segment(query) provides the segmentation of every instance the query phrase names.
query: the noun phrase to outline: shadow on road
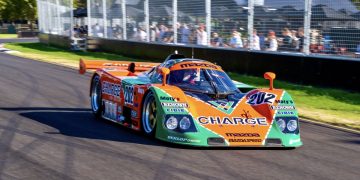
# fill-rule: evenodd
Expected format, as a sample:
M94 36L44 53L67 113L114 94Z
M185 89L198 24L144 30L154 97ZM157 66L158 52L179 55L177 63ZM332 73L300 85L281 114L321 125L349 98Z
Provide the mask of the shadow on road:
M43 133L50 134L60 134L68 136L83 138L104 140L133 143L149 145L162 146L162 143L146 137L137 132L108 121L95 119L90 109L78 108L57 108L27 107L22 108L0 108L1 110L12 111L16 111L19 115L38 122L54 128L54 131L47 131Z
M165 142L144 136L140 133L109 121L96 119L93 115L90 109L84 108L58 108L36 107L0 108L0 110L13 111L17 112L19 115L35 121L46 125L55 129L54 131L46 131L45 134L60 134L73 137L114 141L157 146L161 146L178 149L199 150L290 150L294 148L272 147L220 147L203 147L189 146L170 143Z

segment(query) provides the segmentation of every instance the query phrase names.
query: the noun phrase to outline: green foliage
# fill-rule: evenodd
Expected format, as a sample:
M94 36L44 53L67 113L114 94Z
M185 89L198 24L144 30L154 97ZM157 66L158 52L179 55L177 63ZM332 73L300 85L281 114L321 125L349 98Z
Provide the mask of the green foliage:
M1 19L14 20L28 20L32 21L36 19L36 0L0 0L0 17Z
M357 8L358 9L360 10L360 0L351 0L353 3Z
M74 8L86 7L87 1L88 0L74 0L73 2Z

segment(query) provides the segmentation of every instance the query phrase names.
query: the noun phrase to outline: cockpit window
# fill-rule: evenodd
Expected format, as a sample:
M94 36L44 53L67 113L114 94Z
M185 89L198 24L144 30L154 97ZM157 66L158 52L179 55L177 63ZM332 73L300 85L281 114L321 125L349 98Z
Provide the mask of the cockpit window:
M190 69L172 70L169 75L168 82L170 85L174 85L179 87L186 91L186 90L191 91L203 93L214 94L231 94L239 92L238 90L232 81L227 75L227 74L221 71L209 69L193 68L195 69Z

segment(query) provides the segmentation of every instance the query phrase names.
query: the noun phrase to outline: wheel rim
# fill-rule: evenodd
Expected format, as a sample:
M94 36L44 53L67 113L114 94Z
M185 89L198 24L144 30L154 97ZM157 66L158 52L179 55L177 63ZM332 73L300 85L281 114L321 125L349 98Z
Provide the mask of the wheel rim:
M94 79L94 83L92 88L91 99L92 110L95 112L97 112L99 110L100 104L100 92L99 81L98 79Z
M156 123L156 104L155 100L153 96L147 96L150 98L147 98L145 103L143 119L143 123L144 131L149 134L152 133L155 127Z

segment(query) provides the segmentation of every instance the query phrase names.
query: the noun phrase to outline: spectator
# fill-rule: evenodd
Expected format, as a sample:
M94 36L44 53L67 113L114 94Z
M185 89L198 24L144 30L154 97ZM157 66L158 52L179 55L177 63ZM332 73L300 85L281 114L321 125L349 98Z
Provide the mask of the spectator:
M243 45L241 37L241 33L237 32L238 31L233 31L232 33L232 37L231 37L229 42L229 46L233 48L243 48Z
M197 45L202 45L206 46L207 44L207 31L206 33L205 28L203 24L201 24L197 30L196 32L198 33L196 33L197 37L196 35L197 39Z
M248 41L250 42L249 47L251 50L260 50L260 40L258 35L257 34L257 30L255 29L254 28L253 33L252 42Z
M299 44L299 38L297 36L297 31L296 30L292 30L291 32L292 44L292 48L295 48L295 50L298 50Z
M292 39L290 30L288 28L284 28L282 31L282 37L283 35L282 44L279 48L279 50L286 51L291 51L292 49Z
M191 33L190 29L188 28L187 24L184 23L180 28L180 32L181 40L180 42L184 44L188 44L189 42L189 37Z
M146 41L147 37L147 34L143 28L139 27L137 31L136 39L139 41Z
M121 26L117 24L115 27L114 32L114 38L118 39L122 39L122 27Z
M223 45L223 39L220 37L219 37L218 33L214 32L212 33L211 46L216 47L223 47L224 43Z
M278 44L275 33L274 31L269 31L267 39L269 45L267 49L266 47L266 51L277 51L278 47Z
M93 28L94 35L97 37L103 37L103 33L101 29L101 28L97 22Z
M159 30L157 26L153 23L150 27L150 40L151 42L155 42L157 37L157 35L159 32Z
M298 40L299 44L298 42L298 46L297 50L300 52L303 52L304 40L304 30L301 26L298 30Z
M266 48L266 43L265 45L266 41L266 36L265 38L264 33L259 33L259 40L260 48L261 50L265 50Z
M162 42L164 38L164 34L168 31L168 29L165 25L161 25L159 26L158 41L161 42Z
M164 34L163 36L163 40L162 41L166 43L172 43L174 40L174 35L173 28L169 27L171 28L167 28L167 30Z

